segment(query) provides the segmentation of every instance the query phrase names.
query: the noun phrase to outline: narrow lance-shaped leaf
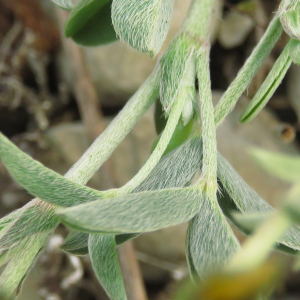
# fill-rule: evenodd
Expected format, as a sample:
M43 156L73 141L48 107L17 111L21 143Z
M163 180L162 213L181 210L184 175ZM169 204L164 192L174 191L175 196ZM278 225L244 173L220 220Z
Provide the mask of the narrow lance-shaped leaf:
M22 241L35 235L42 233L52 233L59 223L59 219L56 213L54 207L48 207L48 204L38 200L34 200L23 207L22 212L17 218L6 226L0 233L0 255L4 250L9 250L17 246Z
M290 43L289 43L279 57L275 63L272 69L263 83L242 115L240 119L241 122L248 122L254 119L256 116L263 108L268 102L282 81L288 70L292 62L292 61L289 55L289 51Z
M188 188L178 189L177 188L164 190L135 193L110 199L105 199L67 209L61 209L59 213L63 223L76 230L91 232L126 233L137 233L153 231L166 227L176 225L188 221L198 212L203 196L196 188Z
M7 169L18 183L33 195L49 203L60 206L66 206L66 207L98 199L103 197L103 193L87 187L73 182L67 179L36 161L20 150L5 137L0 133L0 157Z
M3 272L0 277L0 299L12 299L10 298L15 291L19 292L22 284L27 276L32 267L42 252L43 247L47 242L49 234L45 233L41 233L29 239L24 239L19 245L14 254L15 254L11 259Z
M298 0L282 0L280 4L279 11L280 20L283 27L286 33L293 38L300 40L300 1Z
M138 51L150 53L152 57L158 53L167 35L169 29L172 10L174 0L114 0L112 6L112 19L115 30L120 37L122 39Z
M72 231L69 234L61 247L62 250L71 255L79 256L83 256L89 254L88 245L89 234L84 232ZM124 243L137 237L140 234L120 234L115 236L116 245L118 246L123 244Z
M224 213L232 220L235 225L237 225L231 214L232 211L239 211L244 214L263 213L273 212L272 206L259 196L240 176L225 159L219 153L218 158L218 177L220 181L220 191L218 194L218 199ZM279 249L285 251L288 247L296 250L300 250L300 229L297 225L287 230L284 236L279 241ZM247 233L247 228L244 232ZM240 226L239 228L243 230Z
M79 3L80 8L71 17L69 21L65 30L66 35L74 40L79 45L92 47L102 45L108 44L118 40L117 35L112 24L111 15L111 7L112 1L105 1L93 0L95 1L85 0L86 5L84 6ZM80 20L84 18L84 23ZM102 6L100 6L100 2L102 2Z
M167 188L180 187L184 187L194 176L200 168L202 156L202 142L200 137L196 136L192 137L183 144L164 157L156 166L144 182L137 187L132 193L137 193L142 191L159 190ZM82 232L76 232L72 231L66 239L62 247L63 250L73 255L84 255L88 254L88 233ZM115 236L116 244L119 245L139 235L137 234L121 234Z
M284 155L286 154L272 152L257 148L252 150L252 154L258 163L266 170L271 174L282 179L282 180L294 183L300 183L300 160L299 156L291 155Z
M192 276L196 279L198 276L202 279L207 276L211 272L213 272L221 268L234 254L239 248L239 243L232 231L217 203L208 198L206 198L202 203L199 213L190 221L186 241L186 247L187 259Z
M166 53L163 56L160 61L161 69L160 100L166 113L169 113L179 92L180 89L185 88L185 96L187 99L186 103L192 108L192 113L189 114L193 116L193 106L196 106L195 78L196 76L194 55L196 47L193 42L183 34L180 34L173 42ZM185 116L184 120L185 124L190 120ZM183 115L186 115L185 110Z
M116 248L115 237L110 235L89 234L89 250L92 266L96 276L111 300L125 300L127 299L122 277L117 254Z

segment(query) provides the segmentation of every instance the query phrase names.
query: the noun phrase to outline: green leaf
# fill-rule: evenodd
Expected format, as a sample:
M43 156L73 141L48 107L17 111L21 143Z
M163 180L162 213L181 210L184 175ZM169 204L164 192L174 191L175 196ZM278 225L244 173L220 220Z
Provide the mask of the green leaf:
M113 42L119 40L112 24L111 15L111 1L104 4L101 8L96 11L94 15L89 18L83 25L80 29L75 22L76 22L78 16L83 17L87 17L85 14L80 11L74 18L74 20L70 19L70 27L66 28L66 33L79 45L92 47L101 45L105 45ZM90 5L87 7L85 7L85 10L90 10ZM93 4L91 8L93 8Z
M60 206L67 207L102 198L103 194L100 192L82 185L73 182L67 179L36 161L20 150L5 137L0 133L0 157L7 169L16 181L31 194L49 203Z
M185 142L189 137L193 129L194 125L194 121L195 120L191 119L188 124L184 125L182 121L180 120L177 125L175 130L169 143L163 155L164 156ZM161 135L154 141L152 148L153 152L158 143L160 139Z
M174 0L114 0L112 6L112 19L114 27L117 33L124 41L137 50L143 52L150 53L151 56L155 56L159 52L166 37L169 29L173 4Z
M116 249L116 245L114 236L108 235L90 234L89 239L89 249L92 266L96 276L104 289L111 300L125 300L127 299L119 264L118 257Z
M47 204L37 200L35 200L30 202L22 208L22 211L16 219L8 224L0 233L0 253L5 250L11 249L17 246L22 241L27 238L30 238L38 234L45 233L51 234L56 227L57 227L59 223L59 219L56 213L54 207L49 207Z
M272 206L259 196L240 176L225 159L225 158L218 154L218 178L220 181L219 185L220 191L218 194L219 203L223 211L226 215L229 218L237 225L232 215L232 211L238 211L244 214L267 213L272 212L273 210ZM285 250L285 246L295 250L300 250L300 229L298 226L294 226L287 230L285 234L278 242L280 243L279 250ZM243 230L240 226L239 228L247 234L247 230Z
M134 190L134 194L135 193L143 191L158 190L176 187L183 187L189 183L193 178L195 176L196 172L200 170L202 158L202 141L200 137L190 137L185 143L178 147L168 154L164 156L144 181Z
M65 27L65 33L66 37L71 37L75 34L94 16L106 3L110 1L111 0L82 0L73 8L69 16L69 18Z
M292 60L295 64L300 65L300 42L297 40L293 39L290 41L289 54Z
M163 56L160 61L161 68L160 99L165 112L168 114L170 111L178 94L180 89L185 89L185 95L188 102L193 106L196 102L195 80L196 76L194 55L196 47L194 47L190 40L184 35L179 35L173 42L166 53Z
M227 262L228 262L239 248L239 243L232 231L223 213L218 205L217 200L213 201L207 198L202 203L199 213L190 221L187 234L186 243L186 249L187 257L191 274L196 279L198 275L202 279L210 273L218 270Z
M188 188L178 189L177 188L164 190L135 193L114 198L100 200L66 209L61 209L59 212L62 222L74 229L90 232L125 233L137 233L153 231L166 227L176 225L188 221L198 212L203 196L201 192L194 188Z
M88 243L89 235L88 233L75 231L74 230L69 233L69 234L61 247L63 251L67 252L69 254L77 256L83 256L89 254L88 247ZM132 239L136 238L139 234L121 234L115 236L116 244L118 246Z
M282 0L280 4L279 11L280 20L283 27L287 34L293 38L296 39L300 40L300 9L300 4L298 0Z
M251 151L252 154L259 164L272 175L274 175L282 180L294 183L300 183L300 160L299 156L287 155L280 153L271 152L256 148Z
M66 238L64 242L61 247L62 250L71 255L79 256L83 256L88 254L89 253L88 248L88 240L89 234L83 232L71 231Z
M26 278L29 272L41 254L43 249L49 238L49 234L45 233L41 233L36 235L29 239L25 239L19 244L17 248L3 272L0 277L0 299L9 299L13 295L15 291L19 292L21 288L22 284Z
M74 6L74 1L72 0L52 0L52 2L53 2L58 6L63 9L69 10L73 8Z
M111 0L82 0L71 12L67 23L65 29L65 33L66 37L71 37L78 43L85 46L95 46L109 43L117 40L117 36L113 28L111 20Z
M273 95L276 90L281 83L287 72L290 66L292 61L289 55L289 51L290 43L289 43L279 57L275 63L272 69L263 83L240 118L240 121L244 123L248 122L254 119L257 115L264 107L268 102Z
M234 212L233 214L232 212L232 217L235 222L235 224L237 224L239 228L243 228L243 231L249 234L251 233L266 221L272 214L272 212L256 213L249 214L245 214Z
M4 217L0 219L0 231L10 223L12 222L20 215L21 211L19 208L18 210L16 210Z

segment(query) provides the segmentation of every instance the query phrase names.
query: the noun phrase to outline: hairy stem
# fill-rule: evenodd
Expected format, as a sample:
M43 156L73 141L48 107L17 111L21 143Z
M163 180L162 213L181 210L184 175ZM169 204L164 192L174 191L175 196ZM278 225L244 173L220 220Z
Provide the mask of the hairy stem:
M173 106L171 111L165 128L157 145L155 149L147 161L137 174L126 184L117 191L117 195L123 195L132 192L139 184L143 182L153 169L160 160L168 145L170 141L178 123L185 103L185 95L186 89L181 89L178 94L177 98Z
M215 122L218 126L233 109L236 103L239 99L242 94L248 86L266 58L269 54L272 49L280 36L282 32L282 27L279 19L277 14L269 25L264 35L260 41L254 49L250 56L245 63L234 80L223 95L215 109Z
M146 81L129 101L115 119L110 124L106 129L94 142L78 161L77 161L65 175L65 177L79 184L86 184L89 180L101 166L109 157L113 151L122 141L141 117L149 108L158 97L158 88L157 69L149 77Z

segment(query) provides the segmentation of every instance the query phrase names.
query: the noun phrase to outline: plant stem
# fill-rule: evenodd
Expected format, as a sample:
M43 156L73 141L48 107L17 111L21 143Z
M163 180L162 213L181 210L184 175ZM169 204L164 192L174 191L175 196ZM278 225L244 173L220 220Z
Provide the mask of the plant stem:
M210 18L211 18L213 4L214 4L215 0L194 0L189 9L187 17L184 24L183 23L182 31L186 32L194 36L203 41L209 41L208 37L209 33Z
M210 50L209 41L209 28L214 0L195 0L192 5L186 22L183 26L183 30L190 33L195 36L200 40L200 47L196 59L196 65L199 88L199 109L201 117L202 125L203 151L203 166L202 170L206 183L207 191L211 196L216 194L217 186L217 153L216 132L216 128L214 120L214 109L212 100L211 84L209 66L209 54Z
M109 157L113 151L121 142L134 126L141 117L149 108L158 97L158 82L157 69L156 69L128 102L122 110L106 129L94 142L78 161L77 161L65 175L65 177L79 184L86 184L94 174Z
M223 95L215 109L215 122L217 126L222 123L225 118L233 109L236 103L244 91L248 86L266 58L269 54L272 49L280 36L282 32L282 27L277 14L271 22L268 27L264 35L260 41L254 49L250 56L245 63L234 80Z
M200 101L199 106L201 116L202 126L203 154L203 163L202 172L203 176L207 182L207 192L212 195L216 193L217 187L217 149L216 132L216 128L214 120L214 108L212 103L211 84L209 70L209 51L205 50L197 59L197 65L199 85L199 97Z
M281 210L275 211L271 218L270 218L257 230L255 234L246 241L243 245L241 250L236 254L228 265L226 269L229 272L243 272L259 266L268 256L272 250L277 241L281 238L287 229L293 225L293 222L285 212Z
M186 89L180 89L174 104L172 108L165 128L158 143L153 152L147 161L135 176L126 184L120 188L116 191L116 195L123 195L132 192L139 184L143 182L153 169L160 160L168 145L170 141L178 123L186 100L185 95Z

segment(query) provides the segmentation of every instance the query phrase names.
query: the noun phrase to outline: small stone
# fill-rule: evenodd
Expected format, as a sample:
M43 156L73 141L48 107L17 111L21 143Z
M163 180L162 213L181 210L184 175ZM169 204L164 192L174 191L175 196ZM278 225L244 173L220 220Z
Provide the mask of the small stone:
M254 21L247 15L235 12L230 12L225 16L221 25L218 39L223 48L227 49L231 49L236 47L240 45L244 42L248 35L254 27Z

